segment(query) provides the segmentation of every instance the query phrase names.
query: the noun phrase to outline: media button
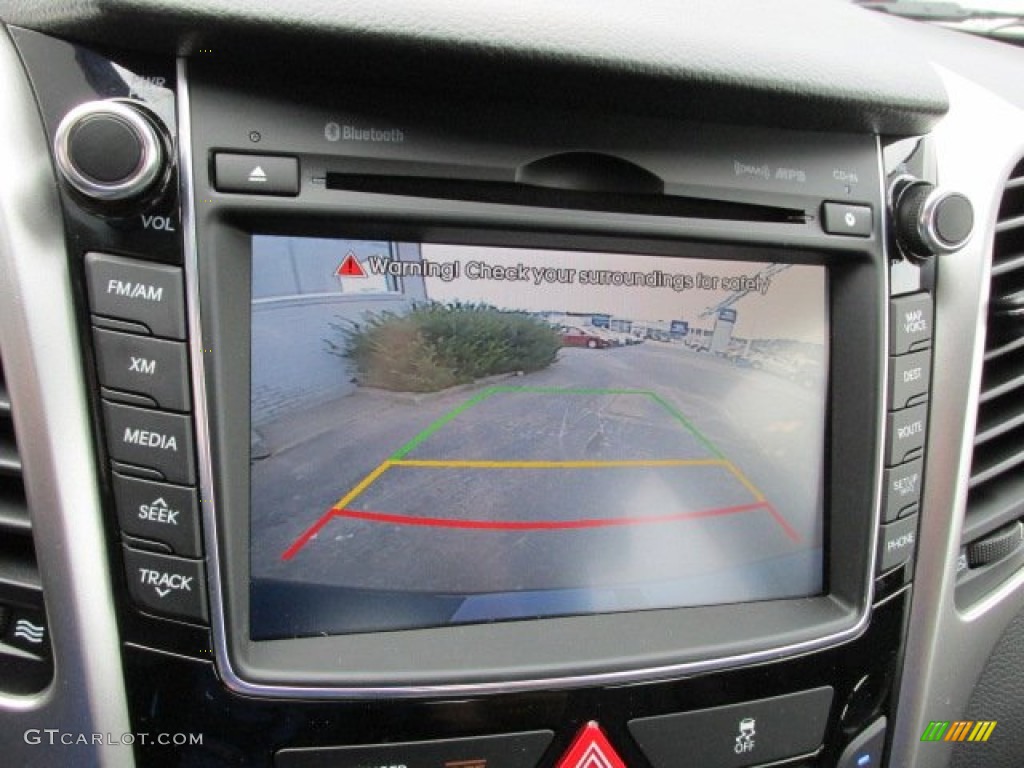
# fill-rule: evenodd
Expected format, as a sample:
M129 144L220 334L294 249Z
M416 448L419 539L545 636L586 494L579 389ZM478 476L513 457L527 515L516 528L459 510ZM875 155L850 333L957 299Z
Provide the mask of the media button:
M184 291L182 271L179 267L155 264L101 253L88 253L85 258L85 265L90 307L93 314L132 322L153 335L182 340L186 338Z
M491 736L375 745L285 749L275 753L274 768L391 768L396 765L405 768L438 768L445 765L454 768L535 768L553 738L552 731L534 731L529 732Z
M807 691L710 709L638 719L628 722L628 728L654 768L673 768L680 765L680 756L686 755L686 764L708 768L740 768L814 753L822 743L833 696L832 687L823 687Z
M205 575L202 561L187 559L138 550L124 546L123 551L129 592L134 602L139 608L159 615L202 622L208 622L208 614Z
M113 472L113 486L118 517L121 531L128 535L165 544L176 554L191 557L199 557L202 553L200 530L198 496L196 489L128 477Z
M109 455L115 461L159 471L166 481L190 485L195 482L194 451L190 418L186 415L168 413L103 402L103 408Z

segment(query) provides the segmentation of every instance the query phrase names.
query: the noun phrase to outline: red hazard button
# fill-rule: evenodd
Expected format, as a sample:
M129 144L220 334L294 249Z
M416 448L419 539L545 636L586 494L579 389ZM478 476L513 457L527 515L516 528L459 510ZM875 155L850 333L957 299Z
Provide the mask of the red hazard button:
M557 768L626 768L626 765L612 746L607 737L597 722L591 721L582 728L570 748L557 765Z

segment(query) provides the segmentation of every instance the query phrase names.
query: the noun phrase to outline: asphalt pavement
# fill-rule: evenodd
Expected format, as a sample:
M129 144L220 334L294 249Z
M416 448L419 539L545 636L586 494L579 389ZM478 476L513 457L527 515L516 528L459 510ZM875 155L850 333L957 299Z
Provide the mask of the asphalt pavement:
M781 378L673 344L651 343L603 350L563 349L556 363L544 371L419 398L359 389L342 399L268 425L260 437L267 456L252 463L253 575L258 577L356 588L456 594L686 584L688 593L674 599L681 604L729 599L720 586L731 577L745 583L768 572L758 565L818 552L822 547L821 495L824 395ZM817 556L780 590L812 590Z

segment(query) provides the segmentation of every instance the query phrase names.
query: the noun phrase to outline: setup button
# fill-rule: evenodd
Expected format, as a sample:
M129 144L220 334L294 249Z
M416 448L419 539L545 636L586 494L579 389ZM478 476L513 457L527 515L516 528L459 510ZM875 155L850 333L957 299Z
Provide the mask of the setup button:
M822 687L807 691L710 709L638 719L628 722L628 728L654 768L673 768L681 764L680 756L686 755L686 764L708 768L738 768L772 762L815 752L822 744L833 696L832 687Z

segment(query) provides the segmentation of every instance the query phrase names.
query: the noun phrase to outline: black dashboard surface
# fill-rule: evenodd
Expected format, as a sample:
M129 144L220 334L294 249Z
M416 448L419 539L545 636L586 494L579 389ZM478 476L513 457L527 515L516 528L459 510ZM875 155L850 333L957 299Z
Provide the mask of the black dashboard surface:
M512 5L496 0L456 4L429 0L338 3L322 0L269 4L253 0L192 0L185 2L138 0L66 0L50 3L3 0L0 17L13 24L80 41L154 52L268 61L279 55L312 78L338 82L351 78L415 84L476 97L488 92L565 105L581 104L635 113L828 129L862 130L893 134L926 131L948 108L944 88L920 50L884 17L832 0L726 1L654 0L632 3L574 1L549 3L538 0Z

